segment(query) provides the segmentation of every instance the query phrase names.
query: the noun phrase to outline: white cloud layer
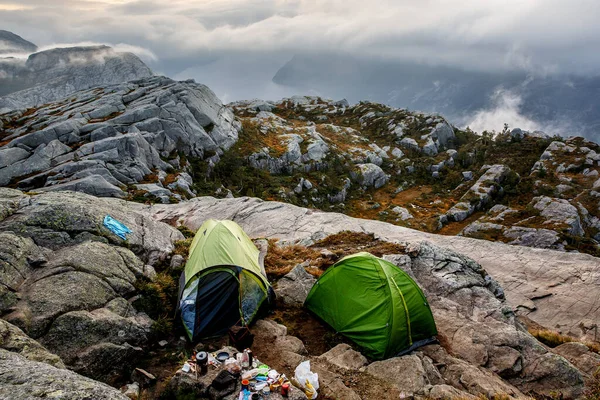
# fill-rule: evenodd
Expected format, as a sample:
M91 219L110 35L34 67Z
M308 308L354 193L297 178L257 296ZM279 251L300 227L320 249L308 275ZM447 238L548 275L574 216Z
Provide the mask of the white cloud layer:
M595 73L600 65L600 52L595 51L600 45L600 26L597 22L600 11L600 2L593 0L426 0L417 2L410 0L262 0L63 0L21 0L17 2L0 0L0 22L5 29L11 30L42 46L58 42L76 42L86 40L105 43L127 43L137 48L149 49L149 53L161 59L189 58L193 55L211 56L252 51L257 53L327 51L347 53L364 57L395 59L456 66L468 69L523 69L540 73L559 72Z

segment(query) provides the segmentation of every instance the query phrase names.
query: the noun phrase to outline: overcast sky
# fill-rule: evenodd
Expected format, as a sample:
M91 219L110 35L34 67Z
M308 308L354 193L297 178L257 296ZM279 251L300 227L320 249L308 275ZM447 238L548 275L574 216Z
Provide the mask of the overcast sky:
M290 54L309 51L342 51L362 56L407 59L428 63L454 65L470 68L523 68L539 71L563 71L587 73L597 70L600 65L600 26L598 21L600 2L595 0L340 0L57 0L0 0L0 22L3 28L15 32L41 46L88 41L126 44L146 49L140 52L148 58L184 60L198 58L205 61L226 54L253 52Z
M147 62L155 72L179 79L193 78L208 85L225 101L256 97L274 99L291 94L291 89L272 84L271 78L294 54L339 53L372 60L387 59L456 67L467 70L501 71L518 70L541 75L558 73L597 74L600 69L600 0L272 0L0 0L0 28L12 31L43 48L59 44L104 43L135 52Z

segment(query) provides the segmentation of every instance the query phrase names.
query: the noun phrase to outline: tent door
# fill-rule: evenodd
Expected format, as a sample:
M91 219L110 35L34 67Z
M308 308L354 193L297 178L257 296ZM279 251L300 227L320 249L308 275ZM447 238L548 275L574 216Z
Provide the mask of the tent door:
M193 337L195 341L200 338L215 336L223 334L232 326L236 325L240 320L239 295L239 283L237 278L232 271L224 271L222 270L209 273L199 279L196 303L196 318Z

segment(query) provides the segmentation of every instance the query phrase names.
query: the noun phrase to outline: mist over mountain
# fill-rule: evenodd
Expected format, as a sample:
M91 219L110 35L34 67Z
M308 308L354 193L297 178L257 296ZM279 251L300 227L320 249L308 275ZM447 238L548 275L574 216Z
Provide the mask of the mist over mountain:
M34 44L11 32L4 30L0 30L0 55L24 53L28 54L37 51L38 47Z
M589 77L563 74L559 75L538 75L523 71L470 71L454 67L434 66L414 63L359 59L355 57L330 54L295 56L278 71L273 78L273 82L292 88L299 92L317 94L334 98L347 98L351 103L366 100L384 103L392 106L442 114L457 125L468 126L478 131L489 129L501 130L504 123L532 130L540 129L552 134L572 135L577 134L598 140L598 129L600 125L600 77L595 76Z
M103 84L112 84L152 76L152 71L134 53L118 52L107 46L86 46L84 47L54 48L29 55L27 59L10 57L0 58L0 104L0 109L10 109L25 108L42 104L58 99L76 91Z

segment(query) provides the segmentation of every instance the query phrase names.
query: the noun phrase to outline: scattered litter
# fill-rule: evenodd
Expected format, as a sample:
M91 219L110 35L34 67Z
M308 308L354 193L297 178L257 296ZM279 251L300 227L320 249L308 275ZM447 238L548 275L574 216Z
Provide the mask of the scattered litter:
M106 215L103 222L104 226L119 237L124 240L126 239L126 235L133 233L129 228L120 222L116 220L109 215Z
M298 386L303 389L308 399L316 399L318 395L317 391L319 388L318 378L318 374L314 373L310 370L310 361L304 361L296 367L294 380L295 379Z
M196 379L206 374L209 367L220 372L210 385L218 390L220 390L235 384L240 390L237 396L238 400L266 399L275 394L285 397L292 397L292 391L297 390L304 392L309 399L317 399L317 391L319 387L318 375L310 370L310 362L302 362L295 370L295 377L290 380L286 376L271 368L256 358L249 348L236 353L232 347L227 347L216 352L208 353L194 351L191 358L184 363L181 369L182 373L195 375Z

